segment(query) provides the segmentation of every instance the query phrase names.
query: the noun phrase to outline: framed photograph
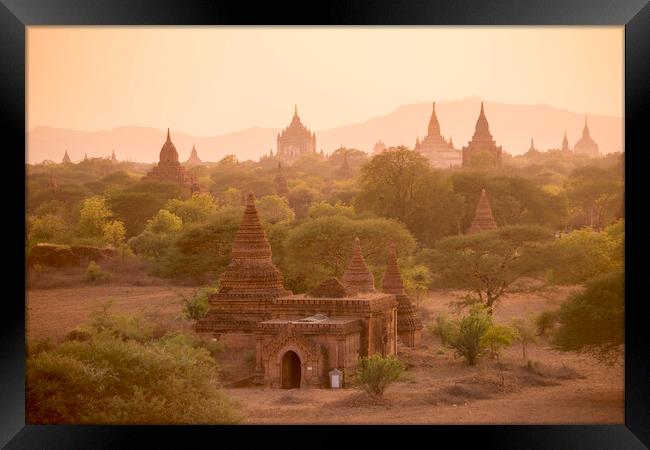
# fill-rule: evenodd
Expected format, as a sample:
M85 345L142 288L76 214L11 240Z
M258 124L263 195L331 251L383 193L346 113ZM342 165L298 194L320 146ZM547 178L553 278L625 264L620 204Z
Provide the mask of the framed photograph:
M642 191L639 157L645 147L643 116L648 104L650 6L644 1L491 2L447 1L408 4L351 2L316 5L245 5L232 2L4 1L0 9L2 110L7 146L6 191L16 209L5 237L23 266L7 262L9 291L2 316L0 391L3 407L0 442L6 448L113 448L149 446L177 448L199 440L245 444L261 439L281 445L311 445L315 436L337 433L336 442L422 433L412 440L505 448L650 448L650 354L637 257L640 220L629 198ZM24 234L24 249L11 236Z

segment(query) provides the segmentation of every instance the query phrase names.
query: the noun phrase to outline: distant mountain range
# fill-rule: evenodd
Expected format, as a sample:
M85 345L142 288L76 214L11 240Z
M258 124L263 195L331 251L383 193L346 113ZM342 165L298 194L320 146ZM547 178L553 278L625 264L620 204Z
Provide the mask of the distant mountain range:
M88 132L40 126L27 133L27 147L26 162L38 163L46 159L60 162L66 148L72 161L81 160L86 152L89 157L108 156L114 149L118 160L149 162L157 161L159 152L165 140L166 130L134 126L121 126L109 131ZM485 111L494 140L507 152L514 155L526 153L532 137L538 150L560 147L565 129L571 148L581 135L586 115L543 105L519 105L485 101ZM317 148L329 153L342 145L370 152L379 139L387 146L404 145L412 148L418 135L421 139L426 133L432 106L430 102L403 105L386 115L372 118L363 122L320 131L309 117L301 117L302 122L317 135ZM236 154L240 160L257 159L271 149L275 152L275 138L280 129L252 127L244 130L216 136L194 136L172 129L170 134L183 162L188 158L194 143L202 161L217 161L227 154ZM455 147L460 148L471 139L480 107L480 98L466 98L461 100L436 102L436 110L442 133L447 137L452 136ZM623 119L619 117L588 115L588 123L592 138L597 142L601 153L619 152L624 148ZM287 126L292 117L287 116Z

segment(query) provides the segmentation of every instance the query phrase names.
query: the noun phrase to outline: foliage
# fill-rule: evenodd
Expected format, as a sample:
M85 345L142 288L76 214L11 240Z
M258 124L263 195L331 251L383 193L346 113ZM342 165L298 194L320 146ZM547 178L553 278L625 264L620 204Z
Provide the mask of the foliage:
M308 290L327 278L342 275L350 260L355 236L360 238L363 255L371 270L375 271L375 277L377 280L383 271L387 255L388 246L393 242L401 255L408 255L414 250L415 241L411 234L399 223L385 219L374 219L354 220L339 215L308 220L290 230L285 241L284 275L295 291Z
M553 237L549 230L535 226L509 226L475 234L451 237L440 240L434 249L422 252L421 259L434 275L434 284L445 287L465 288L471 291L476 300L484 304L490 313L498 300L505 294L513 283L523 276L535 274L545 267L545 262L540 256L541 248Z
M440 339L442 345L448 345L453 334L455 329L454 324L446 315L441 314L435 317L434 323L427 325L427 330L431 333L436 336Z
M492 324L480 338L479 346L484 349L489 354L490 358L498 360L502 349L511 345L513 341L519 338L517 330L510 327Z
M116 248L120 247L124 242L126 231L123 222L114 220L109 222L104 225L103 232L103 237L104 241Z
M433 279L431 273L427 267L423 265L415 265L401 269L401 272L406 292L415 299L415 305L419 307L422 296L426 294Z
M167 234L159 234L146 230L136 236L135 236L128 240L128 244L135 254L140 256L157 260L162 257L169 247L173 239L171 235Z
M46 349L30 354L27 360L27 415L29 423L132 424L232 423L242 420L237 408L218 388L218 367L208 350L196 344L183 334L168 334L159 339L135 339L121 332L113 317L101 323L97 322L85 331L84 338L69 340L52 349ZM84 333L76 333L77 338Z
M344 216L350 218L355 218L356 215L353 207L344 205L340 203L332 204L322 200L321 202L315 203L310 206L308 212L308 218L315 219L320 217L339 216Z
M192 224L205 222L209 216L216 212L217 207L214 199L212 195L208 193L196 193L189 199L184 200L178 199L170 199L165 206L166 210L182 219L182 224Z
M399 379L404 370L404 366L393 356L384 357L378 354L375 354L369 357L363 357L359 359L356 376L356 382L361 388L370 393L376 395L381 396L389 385Z
M31 241L36 242L59 242L65 240L68 233L68 228L66 224L59 216L51 214L46 214L39 217L34 217L29 228L29 236Z
M126 188L114 190L107 194L107 202L114 214L115 218L123 222L127 231L126 235L128 238L137 235L143 231L147 221L163 208L169 199L176 198L182 198L187 195L182 187L176 183L172 183L148 181L142 181Z
M396 219L402 223L422 242L430 245L440 238L458 231L458 221L462 206L461 198L454 193L449 179L440 171L431 169L428 160L417 152L401 147L373 156L361 169L360 186L361 190L353 202L357 211L371 211L382 217Z
M580 351L592 353L602 361L611 362L617 359L620 346L624 343L624 276L622 271L614 271L587 282L584 292L573 295L562 305L559 311L559 327L552 340L554 347L564 351Z
M454 322L454 330L448 340L448 346L453 349L458 356L463 356L470 366L475 365L479 356L485 352L486 348L486 342L483 338L492 326L492 321L485 308L481 305L474 305L470 310L469 314Z
M218 287L207 287L200 290L190 297L181 296L184 304L183 311L186 318L190 320L199 320L206 316L209 308L209 298L212 294L216 294L219 290Z
M589 279L610 271L623 268L623 248L624 232L617 232L614 227L609 231L603 231L599 232L586 228L573 231L555 240L548 248L550 264L550 268L547 273L548 280L555 284L578 284L583 283Z
M88 265L86 269L85 276L86 281L95 282L102 282L106 281L110 278L110 274L102 269L94 260L91 260Z
M160 274L166 277L187 278L202 282L216 279L217 275L221 273L230 262L230 253L232 242L241 220L241 209L225 208L217 212L204 224L190 226L181 232L173 239L169 248L160 260Z
M527 358L527 352L528 344L537 342L537 332L536 325L531 319L527 317L528 318L517 318L512 320L511 325L513 329L515 329L518 335L517 338L522 344L522 358L525 359Z
M256 209L261 220L274 224L281 222L291 222L296 217L293 211L289 206L287 200L276 195L267 195L256 201Z
M167 210L161 209L146 223L145 231L157 234L171 234L180 231L183 223L181 218Z
M537 334L542 337L546 337L550 330L554 328L558 320L558 310L545 310L538 314L535 320L536 330Z
M82 236L93 237L102 236L107 220L112 214L110 210L106 205L105 199L103 197L95 196L84 200L80 211L79 224L79 234Z

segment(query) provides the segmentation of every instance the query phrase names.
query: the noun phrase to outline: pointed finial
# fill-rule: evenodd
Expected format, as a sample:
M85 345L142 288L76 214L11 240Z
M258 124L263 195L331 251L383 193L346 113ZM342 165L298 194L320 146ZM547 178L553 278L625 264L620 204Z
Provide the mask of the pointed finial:
M168 127L167 129L167 142L171 142L170 136L170 132Z
M294 115L297 115L297 104L295 104L294 107Z
M251 191L249 191L246 198L246 206L255 206L255 196L253 192Z

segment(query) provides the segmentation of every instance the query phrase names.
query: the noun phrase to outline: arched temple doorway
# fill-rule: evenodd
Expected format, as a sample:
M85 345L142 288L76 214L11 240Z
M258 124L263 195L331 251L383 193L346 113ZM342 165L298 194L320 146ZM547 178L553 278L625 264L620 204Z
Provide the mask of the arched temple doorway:
M294 351L288 351L282 356L281 379L281 384L283 389L299 388L301 381L301 362L299 357Z

